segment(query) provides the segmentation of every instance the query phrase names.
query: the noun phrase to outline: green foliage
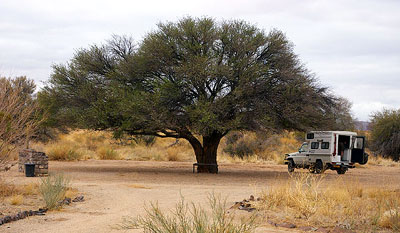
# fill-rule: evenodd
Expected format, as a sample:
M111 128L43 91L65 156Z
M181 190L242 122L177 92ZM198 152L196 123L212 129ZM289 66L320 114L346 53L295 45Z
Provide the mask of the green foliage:
M51 209L55 209L60 207L60 206L59 202L63 200L64 197L70 183L70 180L67 178L62 174L56 174L54 175L50 175L47 177L41 179L41 182L39 186L39 191L42 197L45 202L46 208Z
M146 209L146 215L135 218L126 218L121 228L130 229L135 229L142 228L144 232L181 233L210 233L214 232L227 233L246 233L253 232L256 227L254 215L246 219L236 220L234 215L228 213L228 211L225 207L227 203L221 199L221 197L211 194L209 197L209 205L211 208L211 213L204 208L193 203L189 204L185 202L183 198L170 213L166 213L161 210L157 204L152 203L150 207Z
M372 115L371 124L371 142L370 146L372 150L376 152L381 154L386 157L389 157L398 162L400 158L400 110L391 110L385 109L380 112L377 112Z

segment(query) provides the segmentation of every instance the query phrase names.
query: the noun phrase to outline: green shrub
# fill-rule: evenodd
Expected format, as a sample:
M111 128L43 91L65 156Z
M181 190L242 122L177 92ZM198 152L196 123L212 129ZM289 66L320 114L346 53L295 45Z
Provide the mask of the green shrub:
M226 201L222 201L220 197L213 194L209 196L209 204L211 208L211 213L210 213L200 206L193 203L189 204L185 202L183 198L181 200L176 206L174 210L169 213L166 213L161 210L157 204L152 203L150 208L146 208L146 215L135 218L125 218L122 228L127 229L137 229L142 228L146 232L179 233L209 233L213 232L228 233L243 233L254 232L256 227L255 220L255 215L252 215L248 218L237 221L236 220L234 215L228 213L226 207Z
M372 141L370 146L372 150L384 156L385 157L389 157L398 162L400 158L400 110L389 110L385 109L381 112L377 112L373 114L371 121L371 141Z
M50 175L47 177L41 179L41 182L39 186L39 191L45 203L47 209L55 209L60 207L60 206L59 202L63 200L66 192L70 183L69 179L63 176L65 175L62 174L58 174L54 175Z

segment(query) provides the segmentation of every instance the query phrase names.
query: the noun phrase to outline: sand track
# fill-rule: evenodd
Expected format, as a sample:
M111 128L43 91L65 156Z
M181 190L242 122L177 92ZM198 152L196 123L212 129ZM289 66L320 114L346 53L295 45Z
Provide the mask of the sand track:
M172 209L182 194L189 201L197 203L205 202L208 194L212 192L219 193L227 197L228 202L232 203L243 199L271 185L286 181L288 174L285 166L281 165L249 164L221 164L219 168L221 174L192 174L192 163L181 162L103 161L91 160L76 162L50 162L49 167L51 172L62 172L72 178L72 186L85 196L85 202L75 203L59 211L51 212L44 216L37 216L0 226L0 232L125 232L113 228L121 222L124 215L136 216L143 213L145 203L157 201L162 209ZM388 187L400 190L400 167L385 167L371 166L367 168L358 168L350 170L341 179L352 181L356 181L363 185ZM26 178L14 167L10 172L0 174L3 179L17 184L28 183L39 180L39 178ZM331 180L337 179L338 175L333 171L327 171L325 185ZM278 232L286 230L267 226L267 228L261 228L256 232ZM141 230L131 230L130 232L141 232Z

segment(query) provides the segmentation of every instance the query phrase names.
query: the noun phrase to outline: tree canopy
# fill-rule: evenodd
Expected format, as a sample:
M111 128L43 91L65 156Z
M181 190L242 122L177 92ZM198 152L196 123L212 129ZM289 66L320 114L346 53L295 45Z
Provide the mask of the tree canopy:
M216 164L217 148L222 137L232 130L333 129L343 127L339 119L351 119L348 102L332 95L327 88L320 85L312 73L307 70L293 51L293 45L280 30L273 30L268 33L246 22L238 20L218 22L210 18L194 18L188 17L175 22L159 23L157 29L147 35L143 40L136 44L128 37L115 36L104 45L95 45L77 51L68 64L55 65L48 84L39 95L41 102L52 114L54 122L95 129L113 129L117 136L122 134L182 138L188 140L193 147L198 163ZM198 171L217 172L214 168L200 165Z

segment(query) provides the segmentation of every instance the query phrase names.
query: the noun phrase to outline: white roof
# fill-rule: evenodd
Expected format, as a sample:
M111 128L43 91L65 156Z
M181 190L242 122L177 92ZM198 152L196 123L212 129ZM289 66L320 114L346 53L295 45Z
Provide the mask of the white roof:
M341 135L352 135L356 136L357 134L357 133L349 131L311 131L308 133L323 133L328 134L333 133Z

